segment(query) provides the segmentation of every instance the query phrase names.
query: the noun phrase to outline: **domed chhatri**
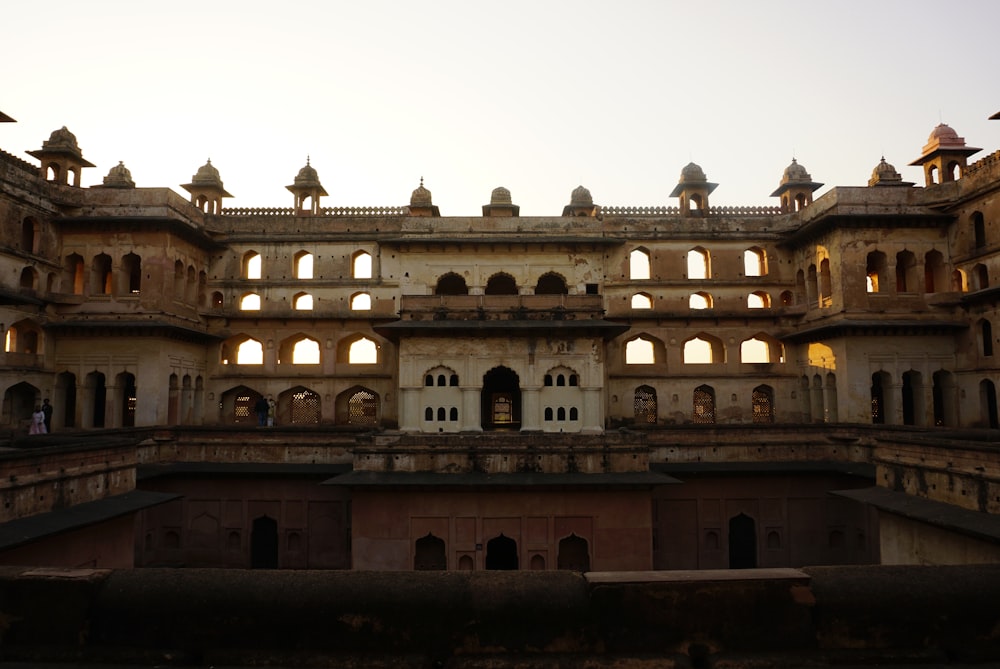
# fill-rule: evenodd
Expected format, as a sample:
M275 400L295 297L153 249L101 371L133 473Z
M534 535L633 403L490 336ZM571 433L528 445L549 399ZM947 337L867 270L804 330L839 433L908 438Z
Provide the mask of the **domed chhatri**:
M74 134L64 126L52 132L49 139L44 141L41 149L26 152L41 161L41 176L48 181L70 186L79 187L82 168L87 167L94 167L94 164L84 159Z
M108 188L135 188L136 186L129 171L121 160L118 165L112 167L108 174L103 180L103 187Z
M956 180L964 174L968 158L982 149L967 146L964 138L959 136L955 130L944 123L940 123L931 132L919 158L913 161L909 165L923 167L926 185L930 186Z
M412 216L428 216L439 217L440 213L439 208L433 204L431 191L424 187L424 181L422 176L418 187L412 191L408 212Z
M506 217L519 216L519 206L512 204L512 199L510 191L506 188L501 186L496 188L492 191L489 205L483 205L483 216Z
M887 162L883 156L878 164L872 171L872 175L868 182L869 187L903 186L910 187L914 185L914 182L905 182L900 174L894 166Z
M812 203L813 193L823 185L822 183L814 182L808 170L793 157L791 162L785 169L778 188L770 195L774 197L781 197L781 210L786 213L800 210Z
M320 210L320 197L328 195L321 183L316 169L311 166L311 158L307 155L307 162L298 172L292 185L286 186L287 190L293 193L295 200L294 208L296 215L318 215Z
M564 207L562 216L597 216L601 208L595 205L590 190L581 185L572 191L571 195L570 204Z
M213 166L209 158L205 165L201 166L193 176L191 183L180 185L191 194L191 202L205 213L216 214L221 213L222 205L222 198L233 196L225 190L218 169Z
M692 161L682 169L679 181L671 193L669 197L678 197L680 201L681 216L706 216L709 210L708 196L717 188L718 184L709 182L703 169Z

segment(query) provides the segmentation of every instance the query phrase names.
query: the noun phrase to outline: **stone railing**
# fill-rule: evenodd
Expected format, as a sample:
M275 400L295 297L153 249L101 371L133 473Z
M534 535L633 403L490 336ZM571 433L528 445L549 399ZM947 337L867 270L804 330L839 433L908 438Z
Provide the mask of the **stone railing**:
M976 173L990 168L1000 164L1000 149L967 166L964 176L970 176Z
M327 217L387 216L398 216L407 214L407 207L399 206L365 206L361 207L326 207L320 208L318 216ZM252 207L248 208L222 208L221 216L236 217L243 217L294 216L298 215L296 209L291 207ZM301 214L307 217L315 215L308 212Z
M33 174L37 174L39 168L26 161L19 158L0 149L0 161L21 170L29 172Z
M680 208L676 206L606 206L601 208L601 213L606 216L681 216ZM721 206L709 208L709 215L718 216L771 216L781 214L781 208L777 206Z

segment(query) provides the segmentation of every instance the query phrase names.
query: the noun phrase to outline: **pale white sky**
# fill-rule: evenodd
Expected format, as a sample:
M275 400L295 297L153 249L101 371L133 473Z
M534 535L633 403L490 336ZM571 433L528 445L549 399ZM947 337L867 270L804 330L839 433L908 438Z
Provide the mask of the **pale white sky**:
M97 184L121 159L138 185L180 188L210 156L233 197L225 206L293 206L286 189L309 154L328 193L322 206L403 205L422 175L443 215L477 215L495 186L507 186L524 216L560 214L574 187L583 183L601 205L677 205L668 196L685 164L694 160L718 186L711 205L766 205L793 153L824 186L865 184L882 154L911 181L923 182L919 170L908 166L941 120L987 154L1000 147L1000 122L986 119L1000 109L999 1L888 0L883 2L601 0L475 2L471 0L229 1L23 0L0 10L3 57L0 109L19 122L0 125L0 148L24 158L62 124L76 134L85 157L98 166L84 171L84 185Z

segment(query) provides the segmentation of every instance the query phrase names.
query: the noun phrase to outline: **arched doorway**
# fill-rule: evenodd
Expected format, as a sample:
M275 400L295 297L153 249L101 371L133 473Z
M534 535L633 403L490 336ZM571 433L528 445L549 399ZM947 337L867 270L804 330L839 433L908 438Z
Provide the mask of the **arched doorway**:
M55 407L54 426L67 427L76 427L76 376L70 372L61 372L56 378L54 403Z
M755 521L745 514L741 513L729 520L729 565L731 569L739 569L756 568L757 564L756 536Z
M521 400L518 375L508 368L502 366L490 370L484 377L481 399L482 417L482 426L484 430L519 430L521 423Z
M429 533L426 536L419 539L415 542L414 564L414 570L444 570L447 568L446 563L446 557L445 544L444 540Z
M258 569L276 569L278 565L278 536L277 521L265 515L253 520L251 538L251 568Z
M589 549L587 540L572 533L569 537L566 537L559 541L557 564L559 570L571 570L585 572L590 570Z
M490 540L487 544L487 551L485 561L485 566L487 570L517 570L519 566L517 551L517 545L515 540L502 534Z

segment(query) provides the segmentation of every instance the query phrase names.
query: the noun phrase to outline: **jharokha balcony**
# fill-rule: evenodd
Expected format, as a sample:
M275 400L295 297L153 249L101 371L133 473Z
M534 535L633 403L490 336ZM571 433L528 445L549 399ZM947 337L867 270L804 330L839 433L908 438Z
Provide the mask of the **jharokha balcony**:
M401 320L375 327L382 335L393 338L403 335L434 334L438 332L473 332L484 334L499 332L513 334L517 331L528 332L540 332L544 330L561 330L587 336L597 335L607 339L626 331L629 326L605 321L603 299L600 295L545 294L541 295L404 295L401 299L399 312Z

